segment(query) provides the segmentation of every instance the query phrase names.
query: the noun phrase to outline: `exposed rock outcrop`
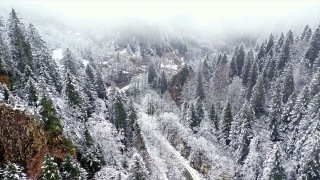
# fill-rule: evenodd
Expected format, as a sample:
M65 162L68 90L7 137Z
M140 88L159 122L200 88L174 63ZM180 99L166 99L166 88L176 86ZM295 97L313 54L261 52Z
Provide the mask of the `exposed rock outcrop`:
M25 114L25 112L20 110L15 110L3 104L0 104L0 167L6 164L9 162L13 162L22 166L27 174L29 178L37 178L42 176L42 172L41 167L44 160L44 154L49 153L55 157L57 161L61 161L64 156L68 153L72 153L75 157L75 150L69 145L64 137L60 134L56 134L45 131L41 125L37 124L32 115Z

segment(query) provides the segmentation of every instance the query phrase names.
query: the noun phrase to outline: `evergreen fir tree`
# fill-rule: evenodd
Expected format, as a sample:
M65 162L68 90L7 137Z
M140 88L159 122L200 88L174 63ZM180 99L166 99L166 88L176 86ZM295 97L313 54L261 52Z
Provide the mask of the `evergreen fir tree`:
M196 113L193 103L191 103L189 111L190 117L189 115L190 119L189 122L190 120L190 125L191 129L192 129L197 126L197 120Z
M244 47L241 43L239 46L239 47L236 57L236 62L237 72L237 76L241 76L242 72L243 64L244 66L245 54Z
M270 52L270 50L271 52L274 45L274 37L272 33L271 33L268 40L266 47L266 52L265 50L266 54L269 54Z
M80 180L84 180L88 178L85 176L84 176L83 172L86 172L80 166L80 164L69 154L67 154L64 158L62 164L61 163L62 169L62 179L68 180L71 179L77 180L76 179Z
M291 42L290 36L287 35L287 38L286 38L281 50L281 52L279 56L279 60L277 66L278 70L281 71L282 71L285 66L286 66L289 61L290 63L290 58L291 48L292 40Z
M63 59L61 60L63 65L64 69L65 72L69 72L71 74L76 77L78 76L78 70L80 69L78 63L77 65L76 59L74 55L68 47L63 53Z
M185 64L182 69L181 72L180 82L180 86L183 87L185 83L186 82L189 75L189 69L186 63Z
M58 166L56 162L54 162L54 158L51 155L47 153L45 156L45 160L44 160L42 168L44 176L43 177L44 180L60 180L62 179L60 175L58 170Z
M9 46L6 40L7 38L7 33L6 31L7 29L5 25L5 21L3 17L0 14L0 57L5 65L5 66L9 71L13 71L13 64L12 60L10 56Z
M133 156L133 164L131 166L130 170L131 174L129 175L128 180L144 180L148 179L148 172L143 161L143 160L139 154L135 153Z
M246 99L249 100L251 98L252 92L258 78L258 70L257 63L254 61L251 68L250 73L248 84L248 86L246 94Z
M304 38L304 39L305 42L309 42L312 35L312 31L311 28L309 28Z
M286 39L288 39L291 45L294 43L294 38L293 34L291 30L290 29L286 35Z
M265 43L262 43L259 49L259 51L257 55L257 56L259 60L264 57L265 57L266 53L266 48L264 44Z
M218 116L215 110L215 105L212 103L210 107L209 118L211 122L214 126L215 130L218 131L219 129L219 123Z
M29 43L26 39L26 33L25 28L23 24L18 17L14 9L13 8L10 14L9 13L8 28L8 35L10 40L11 50L11 55L12 59L17 65L17 69L22 73L24 72L26 65L27 65L32 68L33 66L33 62L30 44Z
M283 105L281 99L282 99L281 94L280 84L277 84L277 85L273 94L271 108L269 116L269 124L270 136L270 140L274 142L280 140L280 128L282 109Z
M319 153L320 155L320 150L319 146L317 146L313 148L312 152L307 161L303 164L302 168L302 172L300 178L303 179L311 180L316 179L320 179L320 165L319 158L320 160Z
M238 163L243 164L249 152L250 139L253 135L252 131L252 127L253 119L254 117L252 108L249 103L245 103L243 109L241 110L242 112L240 115L243 122L241 126L241 128L239 136L238 146L237 151L237 155L236 160L237 158Z
M242 75L241 76L242 80L242 84L246 86L249 81L250 72L251 66L253 62L253 52L251 48L249 52L248 52L246 57L244 63L242 71Z
M162 71L161 78L161 90L160 91L162 95L167 89L168 87L168 81L166 75L164 71Z
M73 106L81 106L81 99L79 93L76 89L75 82L73 75L67 71L66 78L66 88L65 92L68 99L70 105Z
M114 107L115 111L113 112L115 113L114 118L114 124L117 130L124 129L125 131L126 125L126 121L127 115L121 99L119 96L116 99L116 101Z
M47 131L60 134L62 133L63 128L58 117L58 114L54 106L52 101L48 96L44 96L41 101L40 104L41 108L40 110L40 114L44 123L44 129Z
M227 105L224 110L224 114L221 130L224 136L225 142L226 140L226 145L229 145L230 141L229 137L231 126L232 121L233 121L231 105L229 101L227 104Z
M88 117L90 117L94 111L95 105L95 100L97 97L95 86L95 74L94 74L92 66L89 64L88 64L85 71L86 74L85 79L85 85L84 92L86 93L87 99L88 102L86 103L87 109L87 113Z
M311 64L313 64L315 60L319 55L320 49L320 24L316 29L313 35L312 36L310 43L310 44L305 55L305 58L308 59Z
M284 40L284 35L285 34L281 33L277 42L276 47L276 52L279 53L281 51Z
M196 97L199 97L202 101L205 97L204 89L203 80L202 74L199 68L197 75L196 84L197 84L196 89Z
M262 175L263 168L262 166L263 160L261 154L261 143L259 139L259 136L255 136L251 141L249 148L249 152L246 159L244 160L244 164L242 167L242 171L243 179L253 180L260 179Z
M290 115L291 115L290 122L290 127L293 128L298 126L302 118L307 114L308 110L308 105L311 99L310 96L310 90L306 85L302 90L297 98L296 102Z
M93 138L90 132L86 126L84 133L84 141L85 139L83 146L78 148L77 154L78 158L80 161L83 168L88 172L87 177L88 175L88 179L92 179L94 177L95 173L99 171L106 163L104 159L104 157L101 146L99 144L97 145L96 146ZM84 171L80 169L80 174L86 175L82 172Z
M202 66L202 70L204 78L204 79L206 83L210 81L209 80L211 76L211 72L210 68L208 64L209 59L208 54L207 54L203 62L201 68Z
M20 168L17 164L13 163L8 163L10 164L7 164L5 168L3 170L2 175L1 174L0 177L2 176L3 179L4 180L26 180L27 178L26 179L26 174L22 172L22 168Z
M270 156L270 161L269 168L268 166L269 172L267 173L265 173L266 179L273 180L281 180L286 179L286 176L282 158L280 151L279 145L275 145L274 151L271 157Z
M135 132L135 131L134 127L136 122L138 118L136 111L133 105L132 101L131 100L128 109L127 124L125 134L125 143L126 147L133 147L134 145L133 139Z
M228 74L231 80L233 80L231 79L237 75L237 73L236 60L235 56L233 56L230 63L229 67L229 71Z
M154 80L157 76L157 72L156 71L155 66L152 62L150 66L149 65L148 74L148 83L151 84L152 84Z
M266 68L266 75L270 83L273 79L273 78L277 76L276 65L277 67L275 58L269 57L268 58Z
M253 89L253 93L251 99L250 99L252 107L253 107L255 114L257 117L261 116L265 111L265 95L264 80L262 76L261 75L257 83Z
M101 99L105 99L107 98L106 95L106 90L105 83L104 83L102 74L99 71L97 74L97 79L95 85L96 83L96 90L99 98Z
M7 86L3 85L3 92L4 100L8 105L9 101L9 97L10 93L9 95L9 89L8 91Z
M38 107L37 106L38 97L36 89L32 82L33 81L29 81L29 85L28 98L28 105L30 106L34 106Z
M288 99L290 96L294 91L294 81L293 72L293 68L291 64L290 64L286 66L283 78L283 84L282 91L283 97L283 101L285 104L288 100Z
M198 124L195 126L200 126L202 119L203 121L204 115L204 111L202 101L199 97L196 102L196 116L197 120L196 124Z
M306 25L302 32L300 39L301 41L304 40L305 40L306 35L309 29L310 29L309 26L310 25Z

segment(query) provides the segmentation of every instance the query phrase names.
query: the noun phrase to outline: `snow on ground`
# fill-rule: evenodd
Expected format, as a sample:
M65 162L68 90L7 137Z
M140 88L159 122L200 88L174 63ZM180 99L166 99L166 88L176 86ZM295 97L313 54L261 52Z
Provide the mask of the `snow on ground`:
M61 48L53 50L52 54L52 58L55 60L59 60L58 61L62 59L63 58L62 49Z
M123 87L123 89L122 87L120 91L122 92L126 92L130 89L131 85L129 84L129 85Z
M77 36L81 35L81 33L76 33L73 35Z
M84 59L82 62L85 67L88 65L89 61Z
M179 176L183 177L182 174L185 169L186 169L194 180L200 180L198 173L192 168L189 164L170 144L166 138L161 135L158 131L158 126L156 121L152 116L148 116L145 112L140 111L138 115L142 132L147 145L149 154L153 157L153 161L160 167L158 170L161 174L166 172L169 168L169 170L173 167L170 167L170 163L179 169L180 174L173 176ZM170 159L166 159L164 154L161 155L162 151L167 152L166 156L170 155ZM169 179L172 179L172 176L169 176ZM162 159L158 158L161 157Z
M178 69L178 65L165 65L161 64L160 67L163 68L174 70L177 70Z

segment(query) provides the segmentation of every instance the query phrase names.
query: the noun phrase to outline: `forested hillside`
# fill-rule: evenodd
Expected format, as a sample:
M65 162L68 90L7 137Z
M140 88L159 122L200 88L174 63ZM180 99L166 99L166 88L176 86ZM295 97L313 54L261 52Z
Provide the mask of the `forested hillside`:
M249 33L235 34L233 38L207 38L196 30L184 31L167 26L144 23L139 26L109 27L114 29L103 34L103 31L88 31L70 32L67 27L42 24L35 25L22 19L13 8L9 15L0 16L0 179L20 178L65 179L242 179L320 179L320 25L312 26L306 25L297 32L268 32L268 37L261 33ZM18 139L14 138L19 134L22 138ZM12 155L7 149L12 148Z

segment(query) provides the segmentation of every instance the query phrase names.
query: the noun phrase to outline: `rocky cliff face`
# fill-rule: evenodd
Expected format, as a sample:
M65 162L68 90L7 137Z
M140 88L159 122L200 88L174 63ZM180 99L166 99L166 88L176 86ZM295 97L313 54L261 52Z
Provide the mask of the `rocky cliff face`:
M66 139L62 135L58 134L53 134L45 131L42 126L37 124L33 116L25 114L25 111L15 110L3 104L0 104L0 167L6 164L9 162L13 162L18 164L23 167L29 178L37 178L42 176L42 172L41 167L44 160L44 154L49 153L56 158L59 163L66 154L66 153L70 152L75 155L75 149L70 148L66 142Z

